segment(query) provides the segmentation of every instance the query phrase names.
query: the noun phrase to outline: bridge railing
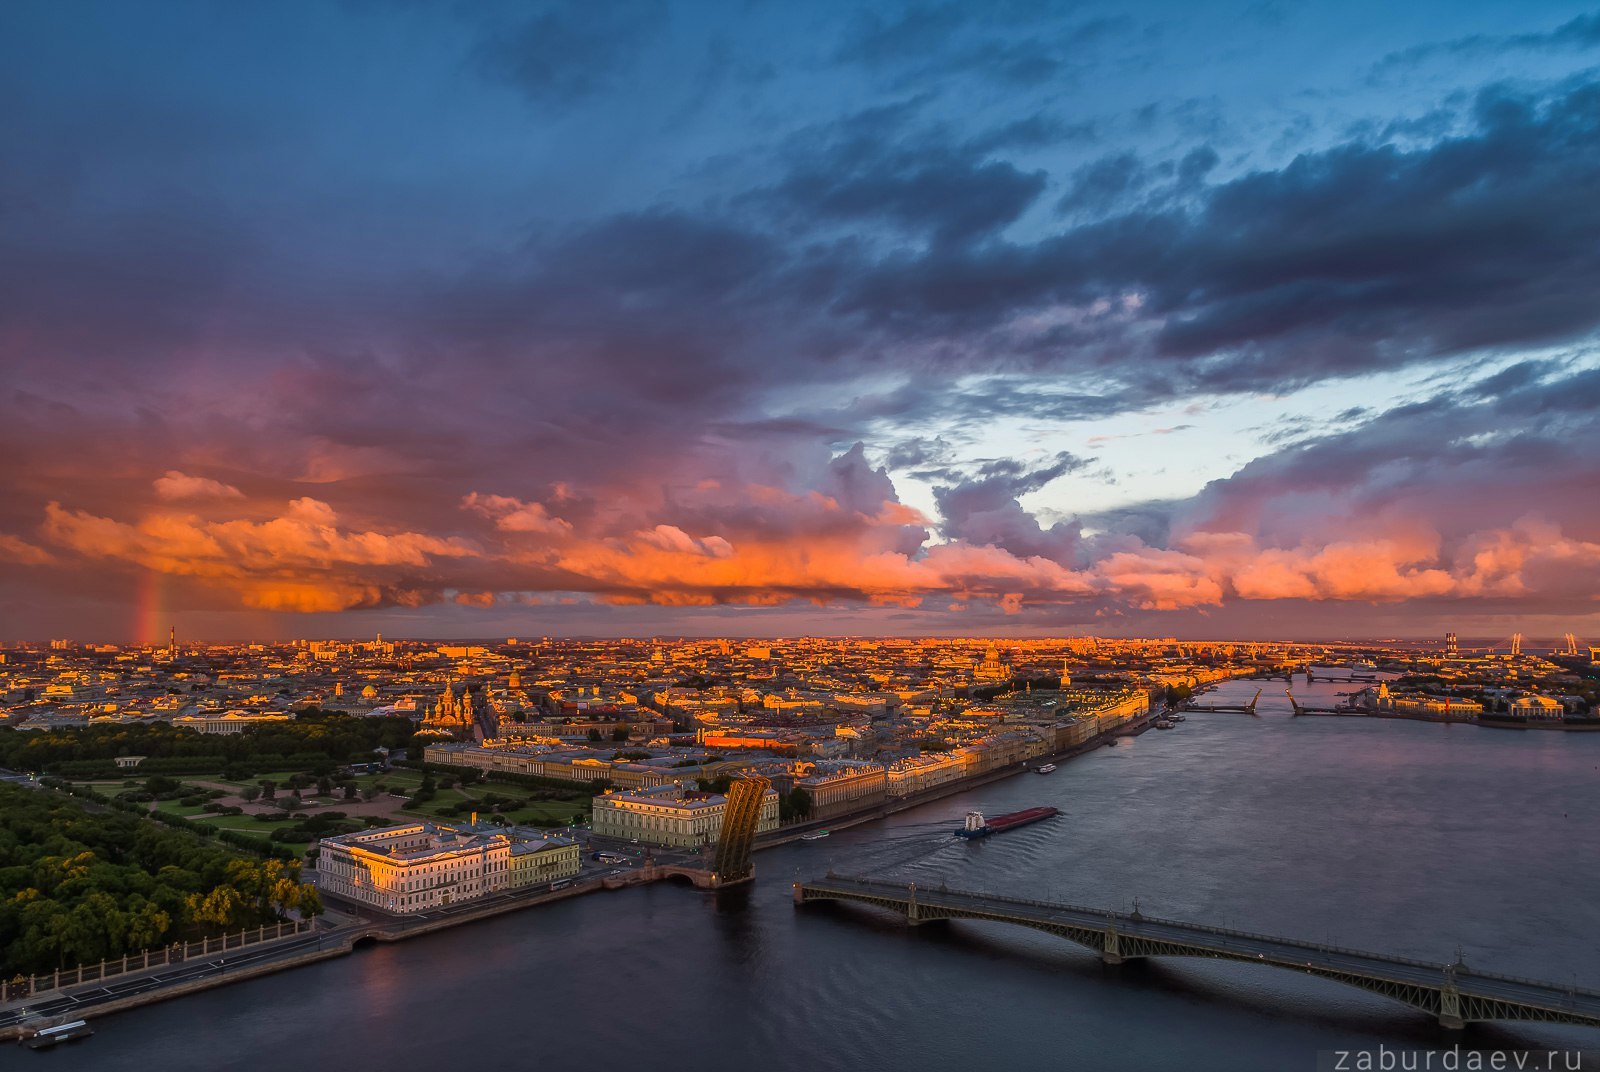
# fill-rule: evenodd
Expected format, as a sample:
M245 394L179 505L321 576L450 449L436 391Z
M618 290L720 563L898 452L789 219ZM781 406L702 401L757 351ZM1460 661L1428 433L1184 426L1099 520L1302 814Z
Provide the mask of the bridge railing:
M294 919L218 937L175 943L157 950L147 950L94 964L84 964L39 975L18 975L7 981L0 981L0 1002L11 1002L41 994L94 982L101 982L155 968L175 965L197 956L204 958L219 953L230 952L313 931L317 925L313 919Z
M919 886L917 890L919 901L930 905L939 903L940 898L966 899L948 903L944 907L969 907L972 898L1005 905L1078 913L1120 923L1152 924L1176 927L1213 936L1269 942L1280 946L1324 954L1350 956L1387 963L1444 972L1448 965L1438 962L1385 954L1328 944L1146 915L1141 912L1138 916L1097 908L975 891L961 891ZM810 885L823 886L832 883L846 890L854 887L905 896L909 885L881 880L833 877ZM1550 983L1476 972L1461 973L1470 978L1550 988ZM1585 991L1574 991L1584 996L1600 997Z

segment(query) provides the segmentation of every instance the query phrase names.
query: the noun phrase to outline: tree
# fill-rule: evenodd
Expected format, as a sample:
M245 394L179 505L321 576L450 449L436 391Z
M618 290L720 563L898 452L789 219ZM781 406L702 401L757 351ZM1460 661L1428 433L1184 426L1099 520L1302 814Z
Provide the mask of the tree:
M275 800L275 806L287 814L295 809L300 803L299 799L295 797L282 797Z
M379 791L375 786L370 785L361 790L362 799L368 802L372 801L378 795Z
M331 796L334 790L333 781L326 775L322 775L317 782L317 795L322 796Z
M627 741L630 736L630 730L624 726L620 726L613 729L611 736L611 740L617 742Z
M154 797L159 798L176 794L181 788L181 783L174 778L156 775L146 779L144 789Z
M602 733L596 728L592 728L587 731L587 739L592 742L600 742L602 739Z
M342 783L343 799L347 801L355 801L358 797L358 789L356 783L352 781Z
M274 799L277 786L275 782L270 780L260 780L259 784L261 791L261 799L269 801Z
M812 800L809 793L802 787L796 786L787 796L790 807L796 816L802 819L809 817L812 809Z
M242 799L248 803L253 802L264 793L263 787L256 785L247 785L242 788L240 794Z

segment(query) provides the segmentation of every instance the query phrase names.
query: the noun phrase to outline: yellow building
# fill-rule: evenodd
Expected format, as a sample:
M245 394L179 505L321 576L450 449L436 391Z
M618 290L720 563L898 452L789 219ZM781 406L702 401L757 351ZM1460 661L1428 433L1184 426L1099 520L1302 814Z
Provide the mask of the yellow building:
M886 771L887 793L890 797L898 798L955 781L965 776L967 771L962 759L953 754L928 754L920 756L902 758L889 765Z
M581 867L580 847L575 841L557 836L524 838L514 835L509 855L508 886L512 889L547 883L577 875Z
M668 847L698 847L712 843L719 837L727 803L725 796L687 790L679 783L624 793L610 792L595 797L593 801L592 830L595 835L632 840ZM756 833L777 829L779 823L777 792L769 789L763 796Z

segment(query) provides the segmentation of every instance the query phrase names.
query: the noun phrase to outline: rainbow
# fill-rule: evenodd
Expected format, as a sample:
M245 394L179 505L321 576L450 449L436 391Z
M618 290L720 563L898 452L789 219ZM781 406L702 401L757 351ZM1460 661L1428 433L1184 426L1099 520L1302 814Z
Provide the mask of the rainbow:
M140 646L151 646L162 642L171 624L164 620L171 616L164 607L165 597L164 575L155 571L147 571L139 581L137 598L134 603L134 616L131 630L136 644Z

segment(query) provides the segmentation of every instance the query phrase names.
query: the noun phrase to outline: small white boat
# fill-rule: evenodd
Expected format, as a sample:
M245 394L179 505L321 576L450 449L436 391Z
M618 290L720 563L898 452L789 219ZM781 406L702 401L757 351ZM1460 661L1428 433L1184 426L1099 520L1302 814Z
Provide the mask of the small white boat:
M814 841L823 839L829 837L829 831L823 830L802 835L800 840L807 841Z
M1051 763L1048 763L1036 768L1036 773L1043 774L1048 774L1054 772L1057 768L1055 764Z
M1164 718L1157 720L1154 724L1156 729L1161 730L1168 730L1174 728L1174 723Z

